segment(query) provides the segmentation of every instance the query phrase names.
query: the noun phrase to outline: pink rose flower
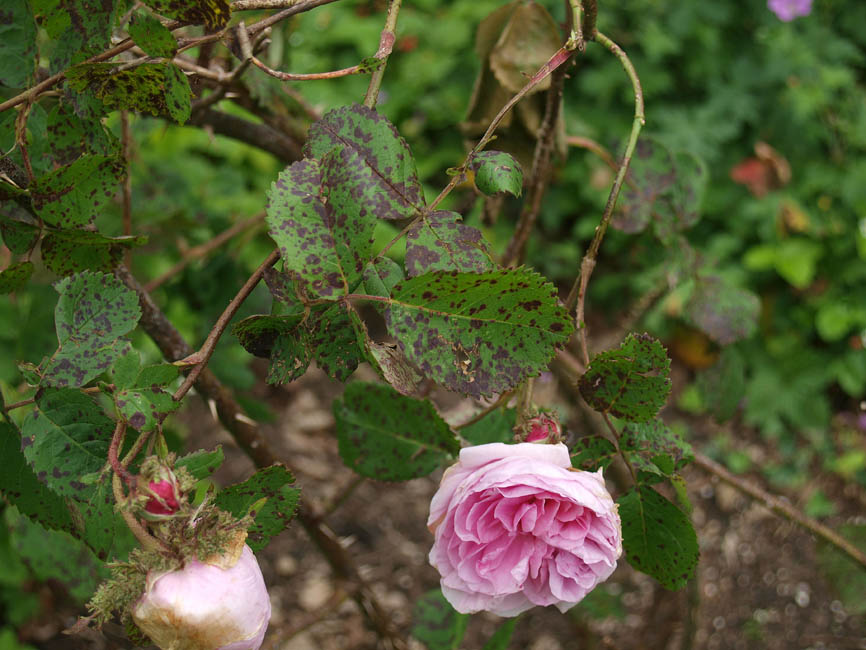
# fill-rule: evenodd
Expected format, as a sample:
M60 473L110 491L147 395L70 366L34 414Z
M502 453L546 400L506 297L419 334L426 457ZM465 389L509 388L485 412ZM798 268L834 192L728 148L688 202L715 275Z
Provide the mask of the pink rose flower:
M786 22L790 21L799 16L806 16L811 12L812 4L812 0L768 0L768 8L776 14L779 19Z
M171 515L178 511L179 507L177 488L175 484L167 480L161 480L157 481L150 481L148 485L148 491L151 496L145 506L145 511L153 515Z
M133 608L132 616L136 624L158 646L164 650L256 650L261 646L271 614L270 600L257 560L249 547L244 544L239 553L230 552L207 563L191 560L183 569L169 572L151 572L147 577L145 592Z
M526 443L515 444L491 443L462 449L457 463L446 471L431 504L428 526L436 537L428 559L440 571L442 593L459 613L471 613L484 610L503 616L515 616L534 606L554 605L564 612L584 598L596 585L611 576L621 552L621 526L617 508L606 489L601 474L572 470L567 446Z

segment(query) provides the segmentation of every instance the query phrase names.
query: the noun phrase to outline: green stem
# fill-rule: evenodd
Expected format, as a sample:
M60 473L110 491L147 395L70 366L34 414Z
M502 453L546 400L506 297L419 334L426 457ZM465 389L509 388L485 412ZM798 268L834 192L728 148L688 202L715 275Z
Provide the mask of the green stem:
M369 108L375 109L388 60L396 40L396 31L397 19L403 0L390 0L385 25L381 33L379 49L374 57L381 61L379 67L374 70L364 99L364 105Z

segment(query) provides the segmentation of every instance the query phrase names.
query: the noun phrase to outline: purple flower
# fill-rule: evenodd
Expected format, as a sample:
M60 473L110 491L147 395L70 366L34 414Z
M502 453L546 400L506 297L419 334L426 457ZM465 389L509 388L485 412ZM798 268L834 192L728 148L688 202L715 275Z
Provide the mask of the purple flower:
M806 16L811 12L812 4L812 0L768 0L768 8L776 14L779 19L786 22L790 21L799 16Z
M596 585L611 576L621 552L621 526L616 507L599 473L572 470L568 451L564 444L513 444L492 443L462 449L458 462L446 471L431 504L428 526L436 536L429 560L440 573L443 596L462 614L485 610L501 616L515 616L534 606L554 605L563 612L582 600Z

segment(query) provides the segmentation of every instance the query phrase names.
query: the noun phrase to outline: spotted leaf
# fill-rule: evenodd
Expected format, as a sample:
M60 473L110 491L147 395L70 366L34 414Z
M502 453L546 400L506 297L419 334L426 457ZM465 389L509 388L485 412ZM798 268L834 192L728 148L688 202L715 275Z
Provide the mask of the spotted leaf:
M751 291L737 287L718 276L706 276L697 281L691 297L685 308L685 315L712 339L721 345L727 345L749 337L756 331L760 309L760 299Z
M173 58L177 51L177 41L168 29L156 18L146 12L138 12L131 17L128 27L129 33L135 43L149 56Z
M229 0L143 0L145 4L161 15L178 20L185 23L197 25L204 25L209 32L224 28L231 17L231 10Z
M27 284L33 272L33 264L28 261L23 262L11 265L2 271L0 271L0 294L10 293L16 291Z
M557 347L564 345L573 331L572 320L558 301L556 288L541 276L526 268L498 270L479 274L438 271L409 279L396 286L386 312L387 329L397 340L408 359L414 363L425 376L453 390L475 396L488 395L509 389L546 368Z
M26 0L4 0L3 11L0 11L0 84L12 88L23 88L28 84L34 73L37 53L36 42L36 25L30 5Z
M366 265L363 272L364 288L369 295L385 297L389 297L394 286L405 279L403 271L400 265L393 260L387 257L378 257Z
M44 265L57 275L64 276L86 270L101 271L111 271L122 261L124 251L147 242L147 236L137 236L106 237L97 232L73 229L51 230L43 239L40 248Z
M475 172L475 183L479 190L487 195L492 195L505 192L519 198L522 191L523 179L523 172L514 157L507 153L498 151L482 151L473 156L470 167Z
M174 411L180 406L180 402L175 401L170 394L159 388L155 387L139 387L117 391L114 395L115 403L119 411L132 427L141 432L154 430L164 419L168 414Z
M428 400L419 400L402 395L388 385L355 382L348 385L342 399L335 401L334 406L340 455L346 465L363 476L384 481L402 481L427 475L459 452L459 442L446 422L441 418Z
M437 211L423 216L412 225L406 236L406 256L405 260L408 276L414 277L427 272L440 270L447 271L476 272L480 273L492 269L493 265L487 243L478 229L464 224L460 215L449 211Z
M393 125L384 117L372 109L356 104L333 109L310 128L304 151L305 156L322 161L334 148L344 148L355 153L370 172L369 176L375 188L364 208L371 211L377 217L385 219L396 219L409 217L419 212L425 205L422 189L409 147Z

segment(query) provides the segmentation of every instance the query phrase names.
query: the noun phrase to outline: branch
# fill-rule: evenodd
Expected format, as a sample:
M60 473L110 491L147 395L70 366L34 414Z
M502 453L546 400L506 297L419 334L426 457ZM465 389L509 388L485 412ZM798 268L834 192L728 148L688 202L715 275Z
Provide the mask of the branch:
M302 157L300 145L284 134L264 124L257 124L236 116L210 109L204 109L193 114L188 124L196 126L206 126L212 128L214 132L251 145L270 153L286 164L298 160Z
M623 158L612 187L599 225L590 246L581 263L579 274L566 300L566 308L570 310L577 303L576 319L579 330L579 337L584 363L589 365L589 356L587 344L587 330L584 320L585 299L588 283L595 265L599 249L609 224L636 145L641 128L645 124L643 94L639 79L631 61L623 50L601 32L596 32L595 39L602 44L619 59L631 81L635 98L635 112L631 131Z
M189 373L182 384L174 394L173 399L178 402L185 396L209 361L220 338L237 311L249 295L258 284L267 269L274 265L279 259L279 250L273 250L265 260L246 282L218 319L204 343L199 350L182 361L186 363L193 362L195 365Z
M364 105L371 109L375 108L388 59L392 51L396 38L396 31L397 19L403 0L390 0L385 25L381 33L379 48L374 57L382 63L374 70L364 100Z
M846 554L857 563L866 568L866 555L854 545L826 526L802 513L788 502L733 474L723 466L699 452L695 452L693 461L695 465L716 476L733 487L763 504L767 508L776 514L784 517L806 529Z

